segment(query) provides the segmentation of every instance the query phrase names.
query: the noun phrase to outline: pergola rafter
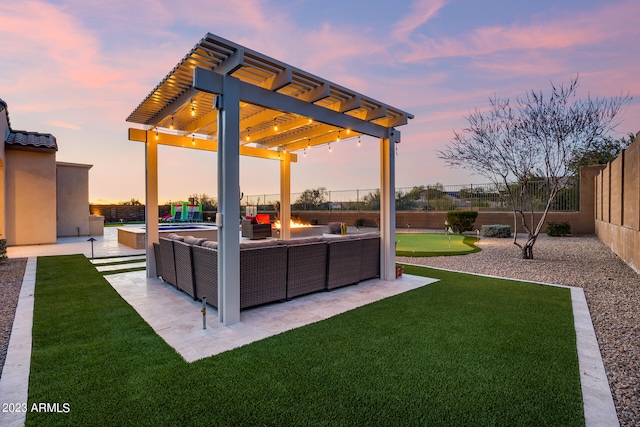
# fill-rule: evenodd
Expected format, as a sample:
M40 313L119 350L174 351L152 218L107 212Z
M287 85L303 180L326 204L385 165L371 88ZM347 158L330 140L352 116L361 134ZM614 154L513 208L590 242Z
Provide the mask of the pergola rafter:
M280 161L282 238L289 238L290 198L290 163L296 161L296 151L362 135L380 138L381 202L381 277L386 280L395 280L394 144L400 142L400 133L393 127L407 124L412 115L396 108L214 35L208 33L154 89L128 117L127 121L139 124L143 129L129 129L129 139L146 143L147 183L147 206L157 205L157 145L166 145L218 152L219 242L219 318L225 325L239 321L239 254L237 220L239 216L239 155L245 155ZM152 243L158 239L157 219L147 208L147 274L155 277L155 269Z

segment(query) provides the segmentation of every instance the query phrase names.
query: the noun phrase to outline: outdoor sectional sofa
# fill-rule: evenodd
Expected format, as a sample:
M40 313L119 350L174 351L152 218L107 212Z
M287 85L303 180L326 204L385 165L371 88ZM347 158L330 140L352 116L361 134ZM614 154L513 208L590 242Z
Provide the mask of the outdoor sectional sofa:
M363 234L334 237L317 237L287 240L277 240L273 239L240 243L240 309L279 301L283 301L314 292L330 290L380 276L380 237L376 234ZM170 234L166 237L161 237L155 249L160 255L155 259L158 275L196 300L206 299L206 303L218 307L217 242Z

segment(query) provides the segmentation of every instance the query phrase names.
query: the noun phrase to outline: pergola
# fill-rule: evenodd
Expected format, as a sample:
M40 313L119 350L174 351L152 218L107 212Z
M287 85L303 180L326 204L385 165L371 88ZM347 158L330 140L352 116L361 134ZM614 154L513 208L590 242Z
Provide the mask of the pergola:
M159 240L157 212L149 207L158 206L158 144L217 152L218 200L218 315L224 325L240 322L239 261L239 221L240 215L239 156L244 155L280 161L281 238L290 238L290 164L297 161L297 152L316 146L360 135L380 138L381 236L381 279L395 281L395 181L394 144L400 142L400 133L394 127L406 124L412 115L309 73L209 33L199 42L130 114L126 121L143 125L141 129L129 128L129 140L143 142L146 146L146 257L148 277L157 277L152 245Z

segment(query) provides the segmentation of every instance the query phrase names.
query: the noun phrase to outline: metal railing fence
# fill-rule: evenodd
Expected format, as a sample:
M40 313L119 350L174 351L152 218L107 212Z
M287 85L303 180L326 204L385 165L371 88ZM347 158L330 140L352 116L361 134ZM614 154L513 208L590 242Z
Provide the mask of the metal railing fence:
M449 185L436 184L396 188L396 211L439 211L462 210L495 211L511 211L513 207L509 197L507 187L488 184ZM333 191L319 188L291 194L291 210L296 211L376 211L380 209L380 189L364 189ZM518 207L526 211L543 211L547 203L550 187L548 181L532 181L524 188L519 188L516 183L509 186L514 194L526 193L531 196L518 203ZM559 191L551 205L550 211L559 212L574 212L579 210L579 186L570 185ZM244 212L247 206L253 207L259 212L271 212L279 210L279 194L264 194L260 195L245 195L241 201Z

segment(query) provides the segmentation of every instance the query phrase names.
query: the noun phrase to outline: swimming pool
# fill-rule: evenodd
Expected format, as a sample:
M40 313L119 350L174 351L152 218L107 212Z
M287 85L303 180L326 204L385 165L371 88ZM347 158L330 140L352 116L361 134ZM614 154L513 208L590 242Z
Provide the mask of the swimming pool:
M191 236L203 238L210 240L217 241L217 226L214 224L161 224L158 229L160 237L165 237L171 233L186 236ZM135 226L126 226L118 228L118 242L135 249L145 249L146 245L145 241L146 229L144 225L139 225Z

